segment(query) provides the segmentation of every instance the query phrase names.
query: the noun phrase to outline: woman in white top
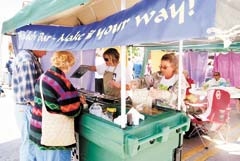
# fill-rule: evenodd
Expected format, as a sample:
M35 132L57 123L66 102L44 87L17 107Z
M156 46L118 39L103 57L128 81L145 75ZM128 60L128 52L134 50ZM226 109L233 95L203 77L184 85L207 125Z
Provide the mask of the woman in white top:
M154 99L156 99L160 101L160 105L165 106L171 107L175 109L177 108L178 92L179 88L178 83L179 79L178 72L178 60L175 54L173 53L169 53L162 56L161 61L160 67L160 71L156 73L153 73L152 78L152 82L150 83L153 88L149 90L149 95ZM188 87L188 84L184 76L185 75L182 75L181 80L181 92L182 98L181 105L184 110L186 110L185 107L184 100L186 92L186 88Z
M209 80L205 83L204 83L203 87L206 88L210 87L225 86L227 85L227 81L223 78L221 77L220 72L214 72L213 74L213 78Z
M120 59L120 55L118 51L114 48L108 48L103 54L103 58L105 62L106 63L101 65L95 66L90 66L88 69L91 71L95 71L99 73L99 74L103 74L104 94L107 95L120 98L119 97L122 95L120 94L121 88L121 67L119 59ZM131 77L130 72L128 68L126 68L126 89L129 90L130 90L130 86L129 82L131 81Z

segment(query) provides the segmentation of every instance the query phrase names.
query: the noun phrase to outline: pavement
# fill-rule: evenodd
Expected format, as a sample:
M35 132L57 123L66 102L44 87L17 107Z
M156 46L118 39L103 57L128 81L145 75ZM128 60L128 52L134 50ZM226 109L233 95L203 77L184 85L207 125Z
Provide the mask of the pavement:
M15 119L14 106L13 95L13 91L10 89L5 85L3 85L3 88L5 92L5 96L4 97L0 97L0 129L1 127L0 134L0 161L19 161L19 155L20 139L20 135Z
M192 138L186 139L183 140L183 148L182 161L240 161L240 123L239 125L240 119L240 114L236 109L236 104L233 103L231 106L231 109L229 125L228 138L226 142L225 142L217 135L216 134L213 138L210 132L209 135L202 135L205 143L207 144L208 148L206 150L198 136ZM223 135L225 135L226 129L224 131L224 129L220 131Z

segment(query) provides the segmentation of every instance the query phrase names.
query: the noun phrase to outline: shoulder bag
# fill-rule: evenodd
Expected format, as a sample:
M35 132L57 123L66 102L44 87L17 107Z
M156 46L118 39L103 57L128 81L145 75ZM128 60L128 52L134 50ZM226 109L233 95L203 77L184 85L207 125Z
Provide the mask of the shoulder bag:
M74 118L69 117L62 114L52 113L48 112L45 105L44 100L42 86L42 81L44 74L42 74L40 78L40 89L42 104L42 129L41 144L47 146L66 146L71 145L76 143L75 133L74 128Z

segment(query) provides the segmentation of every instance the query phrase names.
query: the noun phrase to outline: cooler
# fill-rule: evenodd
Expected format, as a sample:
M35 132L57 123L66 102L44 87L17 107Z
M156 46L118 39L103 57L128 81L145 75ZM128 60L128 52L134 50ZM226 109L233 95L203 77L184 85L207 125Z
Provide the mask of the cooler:
M150 114L145 114L145 120L141 121L138 126L128 126L123 129L112 122L103 119L94 115L87 113L82 114L78 122L79 138L78 144L79 148L79 160L82 161L151 161L167 161L180 160L183 136L185 132L189 129L190 121L185 113L167 108L157 107L158 112Z

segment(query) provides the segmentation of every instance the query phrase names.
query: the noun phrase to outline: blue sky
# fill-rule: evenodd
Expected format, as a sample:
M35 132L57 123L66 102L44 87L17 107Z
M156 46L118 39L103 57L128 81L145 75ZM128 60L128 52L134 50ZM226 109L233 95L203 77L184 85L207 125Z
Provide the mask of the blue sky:
M22 7L23 1L25 0L7 0L7 3L6 0L1 0L3 1L0 1L1 10L0 11L0 32L2 29L2 23L7 20L14 16ZM9 36L1 35L0 44L0 78L2 73L1 67L2 69L4 66L5 61L8 59L8 49L7 47L10 40L8 39L10 38Z
M16 12L20 10L22 6L23 0L7 0L7 2L5 1L0 1L1 9L0 13L1 11L0 18L2 24L2 21L4 21L12 17Z

